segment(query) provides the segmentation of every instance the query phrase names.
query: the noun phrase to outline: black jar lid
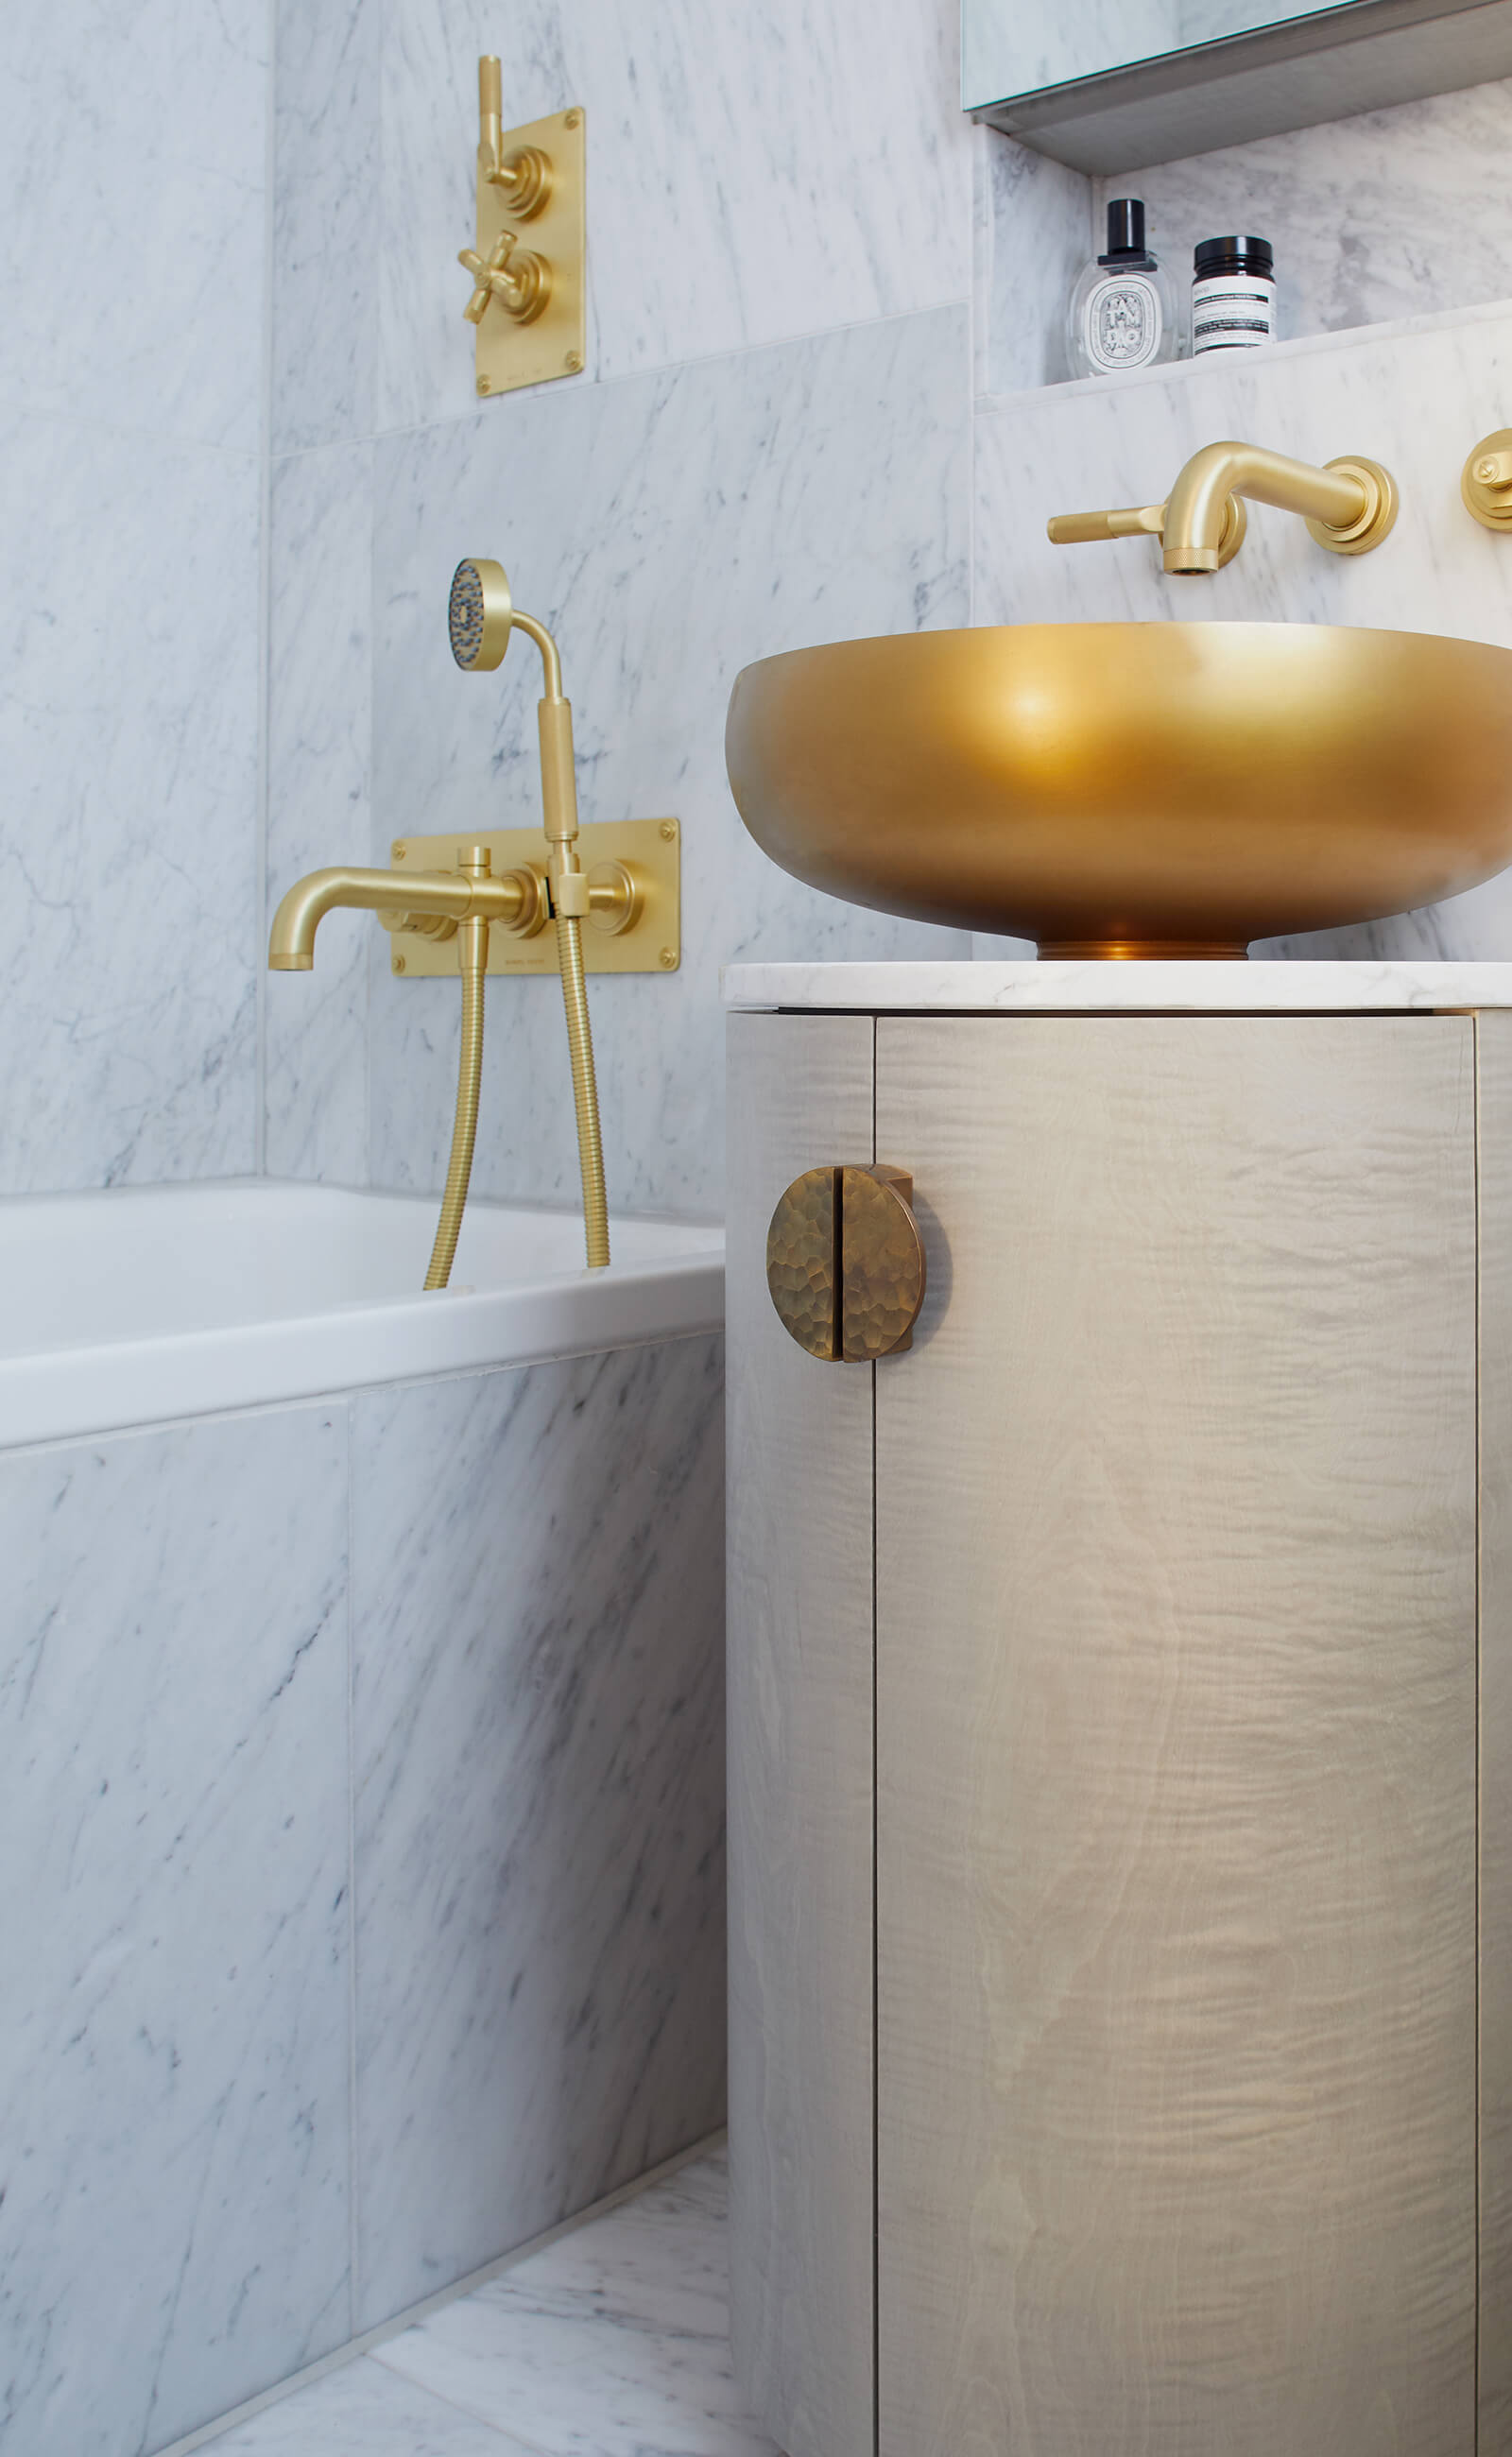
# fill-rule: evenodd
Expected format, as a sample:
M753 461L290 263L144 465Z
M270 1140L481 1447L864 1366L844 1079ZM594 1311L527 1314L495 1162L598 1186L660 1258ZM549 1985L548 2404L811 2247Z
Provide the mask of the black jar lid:
M1128 197L1109 201L1107 208L1108 251L1098 258L1099 264L1149 267L1151 261L1147 251L1145 206L1139 198Z
M1244 270L1264 278L1274 278L1274 253L1270 242L1260 237L1232 235L1210 238L1196 245L1193 254L1194 278L1200 279L1227 270Z

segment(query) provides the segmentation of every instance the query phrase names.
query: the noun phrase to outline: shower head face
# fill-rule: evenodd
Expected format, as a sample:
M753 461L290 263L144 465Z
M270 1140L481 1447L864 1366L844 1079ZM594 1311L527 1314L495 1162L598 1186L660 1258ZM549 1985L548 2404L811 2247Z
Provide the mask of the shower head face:
M458 565L452 581L448 611L448 628L452 654L458 666L467 671L493 671L504 661L512 624L512 602L505 569L495 561L473 557Z

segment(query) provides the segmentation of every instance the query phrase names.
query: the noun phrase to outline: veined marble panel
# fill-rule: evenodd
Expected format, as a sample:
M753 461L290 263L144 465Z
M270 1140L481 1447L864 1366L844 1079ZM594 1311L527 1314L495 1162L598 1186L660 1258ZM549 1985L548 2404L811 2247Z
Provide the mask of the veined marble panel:
M1512 647L1512 552L1470 519L1459 497L1460 469L1475 439L1504 422L1512 393L1512 312L1486 311L1376 338L1306 343L984 405L976 420L976 621L1260 620L1356 625L1465 636ZM1093 505L1161 502L1185 460L1203 443L1232 434L1315 463L1354 450L1382 461L1398 478L1402 505L1395 531L1377 550L1353 559L1316 547L1299 520L1265 506L1252 506L1247 544L1228 569L1208 579L1165 576L1153 540L1053 547L1044 534L1046 516ZM1262 943L1268 953L1364 958L1497 960L1512 954L1512 877L1506 875L1428 910L1346 930Z
M1171 272L1181 298L1190 291L1193 245L1216 233L1255 232L1270 238L1275 251L1279 337L1347 328L1505 299L1512 290L1503 234L1507 147L1512 138L1512 81L1498 81L1096 181L1098 224L1108 198L1134 193L1146 201L1151 245Z
M372 449L362 444L302 453L275 463L272 492L266 925L283 891L313 867L371 859ZM265 993L265 1165L272 1175L364 1184L367 1165L367 979L372 917L338 910L321 924L313 973L270 975Z
M50 413L13 410L0 417L0 452L7 473L3 665L0 692L0 994L19 1071L0 1133L0 1191L18 1191L234 1173L251 1168L255 1154L259 673L259 471L254 456L154 442Z
M729 2345L725 2160L722 2154L676 2175L383 2346L380 2364L496 2426L513 2447L557 2457L778 2457L746 2411L732 2375Z
M383 182L380 115L383 0L275 0L275 157L272 283L272 447L277 453L368 434L372 426L377 359L378 202ZM449 251L471 241L468 232Z
M724 2106L722 1342L699 1339L358 1397L354 1455L359 2328L378 2323L556 2222L718 2125Z
M976 390L1000 394L1059 382L1068 375L1064 327L1070 293L1094 250L1093 187L1087 176L986 126L976 129Z
M382 353L379 423L384 428L465 414L476 406L464 275L444 270L472 236L477 55L489 50L502 55L506 120L517 124L578 104L588 111L590 317L588 373L601 378L966 298L970 282L970 131L958 106L957 0L775 0L762 10L711 9L698 0L669 0L650 11L626 0L529 0L503 14L487 0L410 0L387 17L383 75Z
M817 896L771 864L743 831L723 775L723 718L735 671L752 658L820 640L966 622L968 318L952 308L574 393L523 396L491 413L380 443L377 463L374 857L400 833L532 822L540 813L535 715L540 661L522 635L497 674L466 676L451 662L445 619L451 569L464 553L492 553L507 566L519 601L556 629L575 720L583 820L673 814L683 822L683 969L675 976L590 981L611 1205L716 1213L722 1205L722 1046L716 967L734 957L964 955L966 939ZM475 1181L483 1192L574 1201L577 1174L559 989L545 980L492 981ZM459 998L451 982L395 982L376 946L372 996L373 1173L379 1184L431 1186L444 1177L454 1091Z
M320 2356L348 2336L348 2032L344 1414L312 1407L0 1459L0 1542L9 1592L0 1671L6 1780L0 1786L0 1855L8 2018L0 2029L0 2170L6 2188L0 2245L0 2440L11 2457L141 2457Z
M264 0L138 0L125 11L97 0L57 0L57 6L8 8L0 39L0 110L8 134L0 177L0 282L6 300L5 398L93 424L255 451L260 437L267 31ZM167 579L173 561L157 554L144 568Z

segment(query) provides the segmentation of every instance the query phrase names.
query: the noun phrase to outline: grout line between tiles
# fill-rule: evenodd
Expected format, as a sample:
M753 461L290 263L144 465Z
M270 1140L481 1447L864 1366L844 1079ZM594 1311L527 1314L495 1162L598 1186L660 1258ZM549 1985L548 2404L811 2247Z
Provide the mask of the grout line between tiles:
M272 497L276 237L277 0L266 0L267 59L265 85L264 210L259 469L259 635L258 745L255 830L253 951L255 1009L253 1173L265 1174L267 1143L266 1097L267 973L262 958L267 902L271 751Z
M347 2064L349 2335L357 2336L361 2307L361 2185L358 2059L357 1780L356 1667L355 1663L357 1571L355 1489L356 1404L353 1394L344 1401L346 1475L346 1745L348 1973L347 1982L348 2054Z
M332 2352L155 2452L155 2457L188 2457L301 2390L370 2353L413 2326L585 2228L725 2145L728 2128L720 2127L575 2214L404 2311L363 2332ZM391 2364L384 2367L408 2380Z

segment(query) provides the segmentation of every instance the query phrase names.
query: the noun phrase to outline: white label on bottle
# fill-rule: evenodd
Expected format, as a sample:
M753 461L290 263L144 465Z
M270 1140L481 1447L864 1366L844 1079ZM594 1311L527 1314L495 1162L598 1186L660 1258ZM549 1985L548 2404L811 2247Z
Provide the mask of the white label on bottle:
M1153 283L1135 273L1114 274L1088 293L1083 311L1083 331L1087 355L1094 370L1113 371L1145 365L1156 357L1162 341L1163 319L1160 297Z
M1275 286L1273 280L1235 272L1192 282L1192 348L1194 357L1216 348L1259 346L1274 339Z

